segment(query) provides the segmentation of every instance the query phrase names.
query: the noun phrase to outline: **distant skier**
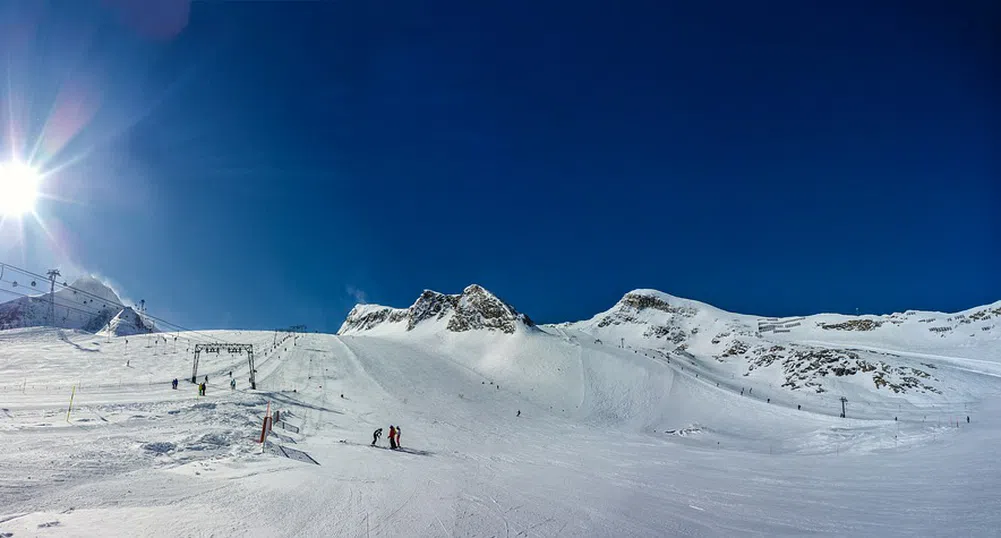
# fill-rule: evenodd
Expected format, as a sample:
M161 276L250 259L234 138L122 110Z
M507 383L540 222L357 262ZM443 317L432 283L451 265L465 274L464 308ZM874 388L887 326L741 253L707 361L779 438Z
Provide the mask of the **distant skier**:
M235 379L231 379L230 384L231 390L235 390L236 385L236 381Z
M206 375L204 379L204 383L206 383L207 385L208 380L208 376Z
M520 417L521 413L520 410L518 410L516 416L516 417Z
M401 448L400 437L401 433L401 429L398 425L396 428L396 437L395 435L396 448Z
M178 385L178 379L176 378L175 377L172 381L172 389L176 390Z
M127 360L127 367L130 367L130 360L131 359Z
M969 416L965 417L967 418L967 422L969 425L970 421L970 417Z
M383 431L383 429L381 428L376 429L373 434L373 439L372 446L376 446L377 443L382 435Z
M396 430L395 426L391 425L389 431L389 440L391 449L397 449L396 438Z

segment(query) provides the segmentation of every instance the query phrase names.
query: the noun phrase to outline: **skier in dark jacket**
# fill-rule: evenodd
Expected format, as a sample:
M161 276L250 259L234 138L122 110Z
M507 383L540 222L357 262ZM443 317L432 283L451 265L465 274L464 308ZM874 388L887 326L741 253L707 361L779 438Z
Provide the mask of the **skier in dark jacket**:
M172 381L172 389L176 390L178 385L178 379L176 378L175 377Z
M381 436L383 431L382 428L378 428L378 429L374 431L373 438L372 446L376 445Z

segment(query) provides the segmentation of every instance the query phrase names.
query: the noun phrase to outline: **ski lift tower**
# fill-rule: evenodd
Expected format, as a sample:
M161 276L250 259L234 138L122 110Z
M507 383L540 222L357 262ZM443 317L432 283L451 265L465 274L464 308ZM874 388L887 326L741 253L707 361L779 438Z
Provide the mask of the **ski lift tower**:
M203 352L208 353L218 353L225 351L238 354L246 351L248 356L248 361L250 372L250 383L252 389L256 389L256 370L254 360L253 344L229 343L224 343L202 344L195 344L191 382L197 384L197 371L199 363L200 354Z
M842 396L840 399L842 406L841 418L846 418L846 405L847 401L848 401L846 397Z
M50 269L47 274L50 280L49 314L49 326L55 326L54 300L54 288L57 277L61 276L59 269Z

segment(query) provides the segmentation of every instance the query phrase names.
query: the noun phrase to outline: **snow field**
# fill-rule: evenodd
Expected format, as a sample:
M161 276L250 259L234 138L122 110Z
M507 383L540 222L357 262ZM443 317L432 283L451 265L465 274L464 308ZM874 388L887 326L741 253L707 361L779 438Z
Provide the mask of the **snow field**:
M859 418L840 419L812 394L770 404L721 385L729 372L705 360L694 366L676 358L619 349L568 329L560 334L415 331L407 335L359 336L305 335L257 356L259 391L248 391L246 356L202 354L200 375L210 375L208 395L200 399L189 382L192 354L136 345L143 337L131 337L127 367L122 339L47 329L20 329L0 334L0 533L29 536L710 536L831 534L841 536L987 536L998 528L1001 475L992 448L1001 440L1001 416L993 377L935 362L949 382L969 389L941 401L873 401ZM270 441L307 452L320 466L265 455L254 441L269 400L301 433L275 429ZM906 404L973 414L974 422L956 427L932 421L886 419L884 411ZM403 452L369 447L373 429L401 424ZM212 337L271 348L273 332L214 331ZM765 380L744 379L756 394L770 390ZM64 414L73 385L79 385L69 423ZM230 392L228 370L241 382ZM182 383L176 392L167 383L176 376ZM796 410L798 400L811 409Z

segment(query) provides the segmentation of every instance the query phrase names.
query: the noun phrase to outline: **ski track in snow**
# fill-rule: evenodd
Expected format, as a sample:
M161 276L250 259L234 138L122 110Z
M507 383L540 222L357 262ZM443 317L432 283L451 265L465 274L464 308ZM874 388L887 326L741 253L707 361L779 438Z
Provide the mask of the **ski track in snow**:
M272 349L274 332L212 331L220 339L257 345L258 391L248 390L246 356L203 354L198 377L209 374L208 395L200 398L190 382L191 354L144 347L142 336L131 336L127 356L123 339L41 329L0 331L0 439L0 535L29 536L703 536L831 534L841 536L987 536L1001 526L1001 472L993 450L1001 441L1001 406L992 372L954 371L959 359L915 353L911 356L942 365L938 375L954 375L969 388L951 403L899 402L856 404L861 417L838 418L817 395L784 393L754 380L736 380L706 364L597 344L570 331L508 335L438 335L415 338L303 334ZM256 443L268 401L299 433L276 428L268 440L308 453L320 466L275 457ZM372 430L401 424L403 451L371 448ZM739 396L740 386L754 387L755 397ZM75 385L73 410L66 420L67 403ZM229 390L229 370L238 381L238 390ZM765 403L765 393L788 400ZM900 410L900 421L885 415Z

